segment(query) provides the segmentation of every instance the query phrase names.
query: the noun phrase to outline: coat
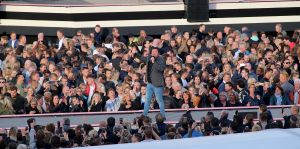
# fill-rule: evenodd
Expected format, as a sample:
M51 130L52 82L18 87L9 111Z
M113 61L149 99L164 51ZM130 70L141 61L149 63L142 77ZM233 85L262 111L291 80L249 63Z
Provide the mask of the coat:
M100 112L104 111L104 107L102 103L103 102L99 102L99 103L91 105L90 112Z
M14 48L17 48L19 41L17 40L15 41L14 46L15 47L12 47L12 42L11 38L8 42L8 46Z
M147 61L147 70L146 74L147 74L146 78L146 82L148 82L147 77L150 76L152 85L154 85L156 87L163 87L164 85L164 75L163 77L164 70L166 66L165 60L164 60L162 56L158 56L155 60L155 61L152 65L152 67L150 71L148 68L151 62L151 56L148 56Z
M283 95L282 98L281 106L282 105L290 105L291 104L289 98L287 96ZM274 94L270 99L270 105L276 105L277 101L277 99Z

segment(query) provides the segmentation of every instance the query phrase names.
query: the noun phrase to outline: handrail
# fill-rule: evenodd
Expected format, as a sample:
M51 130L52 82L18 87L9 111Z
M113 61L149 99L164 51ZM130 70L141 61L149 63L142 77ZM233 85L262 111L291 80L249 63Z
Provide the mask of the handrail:
M126 114L141 113L144 111L142 110L135 110L131 111L127 111L109 112L85 112L67 113L55 113L37 114L30 114L12 115L0 115L0 119L3 118L8 118L27 117L38 117L57 116L71 116L90 115L99 115L118 114ZM251 106L253 107L225 107L207 108L193 108L188 110L191 111L209 111L226 110L232 110L251 109L257 109L260 107L256 106ZM188 111L185 109L167 109L164 111L169 112L181 112ZM289 108L292 106L290 105L285 105L283 106L268 106L269 109L276 108ZM159 112L159 110L150 110L150 112Z
M49 4L33 3L28 3L6 2L2 2L1 1L0 6L2 5L21 6L35 6L54 7L95 7L114 6L131 6L150 5L174 5L183 4L183 2L175 2L177 1L171 2L165 2L161 1L163 2L155 2L151 3L147 2L143 2L132 4L122 4L118 3L114 4L113 3L109 4L101 4L97 3L91 4L55 4L47 3ZM296 0L213 0L209 1L210 4L225 3L244 3L261 2L281 2L294 1L298 1Z

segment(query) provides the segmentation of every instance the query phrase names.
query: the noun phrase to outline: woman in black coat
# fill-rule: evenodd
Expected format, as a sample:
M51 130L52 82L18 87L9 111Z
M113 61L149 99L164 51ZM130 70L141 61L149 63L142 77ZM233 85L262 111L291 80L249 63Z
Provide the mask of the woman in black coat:
M37 101L34 99L32 99L29 104L25 109L26 109L26 114L40 114L39 110L37 108Z
M104 107L103 107L101 94L97 92L95 92L92 98L91 107L90 105L89 112L99 112L104 111Z

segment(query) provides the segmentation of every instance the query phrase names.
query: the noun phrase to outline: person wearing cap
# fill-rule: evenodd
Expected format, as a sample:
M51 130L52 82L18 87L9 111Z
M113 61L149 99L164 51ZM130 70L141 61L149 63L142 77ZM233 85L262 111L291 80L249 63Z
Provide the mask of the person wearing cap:
M155 96L160 108L160 112L164 117L165 115L164 103L163 99L164 79L163 72L164 74L165 65L165 61L162 56L159 55L159 49L154 47L151 51L151 55L147 57L147 63L146 80L147 84L146 95L146 100L145 102L143 115L146 117L150 108L150 104L152 99L153 94L155 94Z

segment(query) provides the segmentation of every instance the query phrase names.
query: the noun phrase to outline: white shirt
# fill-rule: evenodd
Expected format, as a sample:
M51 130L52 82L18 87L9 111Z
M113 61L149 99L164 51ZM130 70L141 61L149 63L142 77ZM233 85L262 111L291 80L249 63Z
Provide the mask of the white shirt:
M188 83L186 80L186 79L181 78L181 79L183 86L183 87L187 87Z
M88 99L88 105L92 104L91 103L91 100L94 93L95 86L93 85L91 86L90 87Z
M99 67L98 69L99 65L96 65L94 68L94 69L97 73L98 71Z
M297 90L295 93L294 91L294 105L298 105L299 95Z
M43 102L42 107L45 112L47 109L45 98L44 97L42 98Z
M64 37L60 39L59 42L58 46L58 50L60 50L63 44L64 38Z
M146 96L141 96L141 103L145 103L146 101Z
M16 40L12 40L12 46L11 44L12 48L14 48Z

